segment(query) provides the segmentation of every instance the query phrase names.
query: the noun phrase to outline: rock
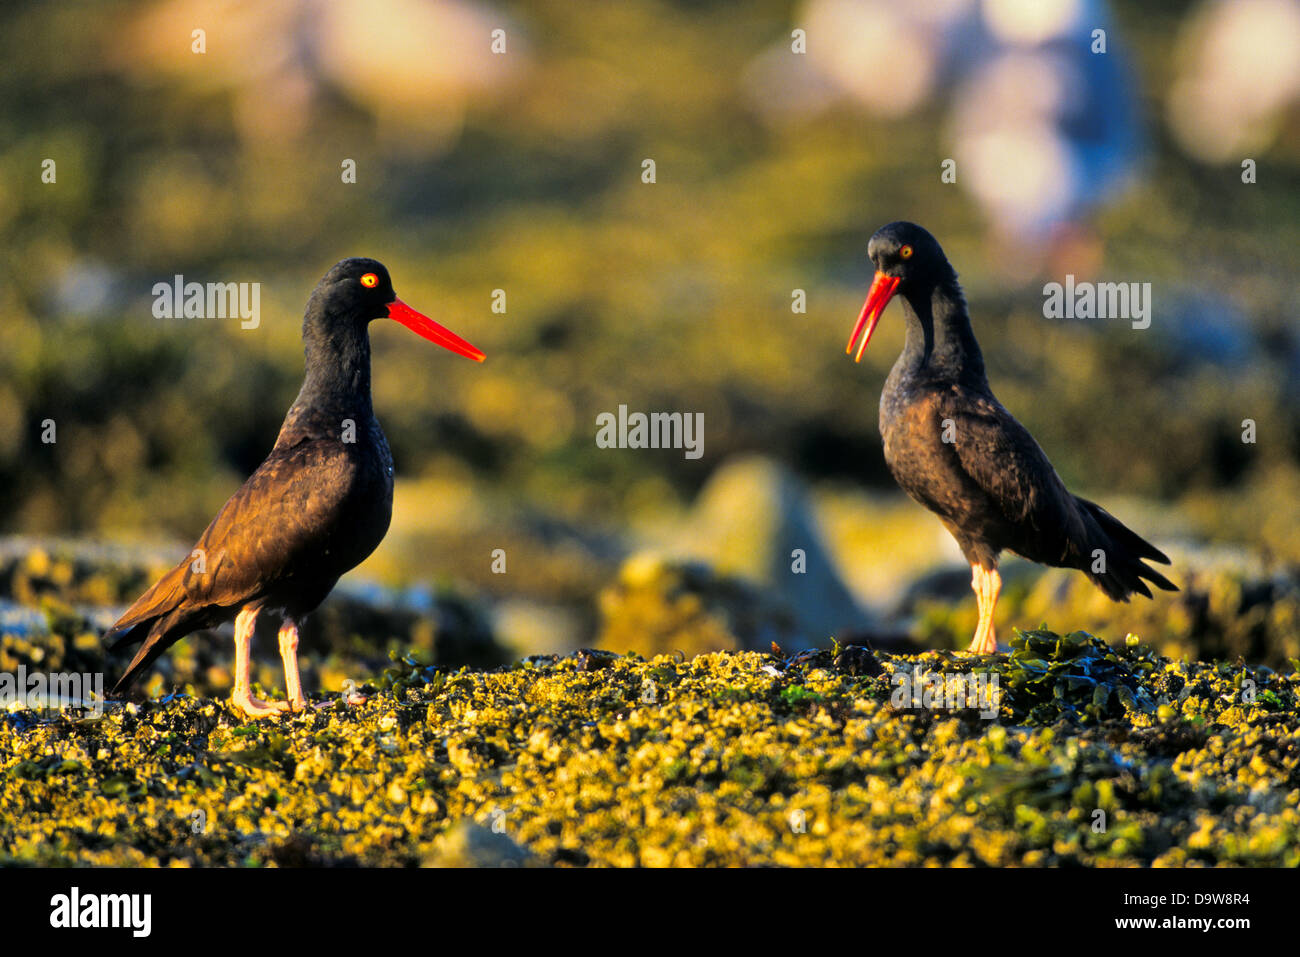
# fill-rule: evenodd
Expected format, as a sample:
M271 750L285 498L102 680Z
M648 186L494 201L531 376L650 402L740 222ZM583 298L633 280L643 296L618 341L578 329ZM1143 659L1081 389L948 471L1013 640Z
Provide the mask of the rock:
M757 456L730 461L717 470L700 494L687 522L672 540L669 553L708 562L722 576L734 576L764 587L771 597L788 608L797 629L809 644L843 631L861 629L873 624L873 617L854 600L824 542L804 485L777 463Z
M485 612L473 601L451 592L433 592L426 588L390 589L376 584L344 581L339 584L319 609L308 618L302 633L304 647L342 652L355 651L354 635L365 636L382 655L383 642L390 637L401 638L403 644L428 654L432 663L449 667L466 666L487 668L505 664L512 656L497 642Z
M602 621L598 644L603 648L621 653L636 652L648 657L679 652L690 658L702 653L730 650L767 650L773 642L796 643L803 640L787 607L744 582L716 573L704 564L670 560L652 551L636 554L623 565L617 582L602 591L599 602Z
M549 603L527 598L507 598L495 602L491 611L493 629L500 640L514 656L523 657L535 654L562 653L571 649L580 642L584 632L590 634L590 624L573 610L557 603Z
M454 868L509 867L524 867L532 863L532 858L528 851L521 847L505 833L498 833L473 821L461 820L436 839L434 849L421 864L426 867Z

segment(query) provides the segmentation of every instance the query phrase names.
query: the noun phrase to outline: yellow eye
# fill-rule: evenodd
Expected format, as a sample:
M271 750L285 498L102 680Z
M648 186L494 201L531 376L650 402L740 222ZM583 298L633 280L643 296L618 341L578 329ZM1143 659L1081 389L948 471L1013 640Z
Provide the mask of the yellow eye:
M378 278L376 274L372 273L367 273L360 278L360 282L365 287L372 288L378 285Z
M900 257L905 260L910 259L913 254L913 248L909 245L905 245L900 248L899 253Z

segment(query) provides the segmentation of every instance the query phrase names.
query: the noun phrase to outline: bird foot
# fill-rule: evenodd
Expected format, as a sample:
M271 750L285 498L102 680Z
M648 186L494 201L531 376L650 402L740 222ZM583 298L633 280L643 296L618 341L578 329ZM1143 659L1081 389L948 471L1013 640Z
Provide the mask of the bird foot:
M985 622L976 631L971 644L967 649L969 653L983 655L997 653L997 644L995 630L990 622Z
M242 711L245 716L256 719L277 715L291 710L290 702L282 701L268 702L246 693L232 696L232 704L237 710Z

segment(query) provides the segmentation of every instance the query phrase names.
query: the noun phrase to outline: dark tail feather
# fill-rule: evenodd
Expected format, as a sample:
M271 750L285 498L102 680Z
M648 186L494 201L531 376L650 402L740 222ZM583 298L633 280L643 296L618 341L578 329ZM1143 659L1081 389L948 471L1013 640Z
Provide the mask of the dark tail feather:
M155 619L149 618L141 621L124 625L115 625L106 632L103 640L107 644L109 652L115 652L123 648L130 647L145 640Z
M1165 591L1179 591L1177 587L1160 573L1146 564L1147 560L1167 565L1172 563L1165 554L1125 526L1103 508L1087 500L1075 497L1089 533L1083 556L1083 571L1113 600L1126 601L1133 592L1151 598L1152 594L1147 581ZM1101 548L1105 557L1105 573L1092 572L1092 552Z
M140 597L103 636L111 652L143 642L143 646L138 650L127 670L114 686L111 693L119 696L168 647L186 631L177 629L178 622L187 617L183 610L186 596L182 584L184 571L181 565L163 577Z
M174 620L179 616L176 612L160 620L155 621L147 631L148 637L136 653L126 670L111 689L111 695L118 696L124 694L141 674L172 644L188 631L183 627L177 627ZM118 644L124 643L124 639L119 639Z

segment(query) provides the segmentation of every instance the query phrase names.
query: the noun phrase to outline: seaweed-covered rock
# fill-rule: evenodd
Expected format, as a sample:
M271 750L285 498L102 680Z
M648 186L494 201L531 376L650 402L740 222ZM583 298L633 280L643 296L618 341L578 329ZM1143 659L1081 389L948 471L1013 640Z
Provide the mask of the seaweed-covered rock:
M1093 636L1038 630L1018 636L1011 656L975 656L943 650L902 656L838 648L783 655L720 651L685 660L594 652L532 658L492 672L438 668L408 651L371 679L361 704L314 694L326 708L247 725L225 702L180 694L81 720L17 712L0 716L0 864L297 866L728 865L1300 865L1300 678L1259 666L1171 661L1134 642L1112 649ZM990 716L951 700L899 695L899 685L937 674L943 687L981 674L1004 692Z

